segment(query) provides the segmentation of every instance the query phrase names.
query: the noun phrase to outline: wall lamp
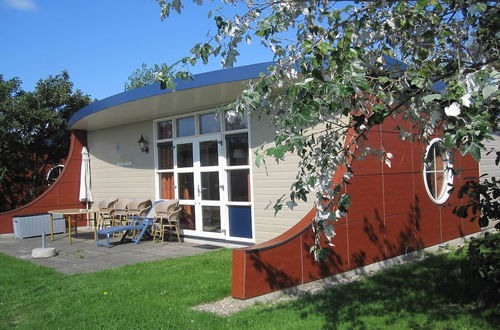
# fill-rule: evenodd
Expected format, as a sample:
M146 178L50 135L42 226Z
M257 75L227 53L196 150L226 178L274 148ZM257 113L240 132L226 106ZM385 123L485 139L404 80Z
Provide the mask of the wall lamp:
M144 153L148 153L149 151L148 143L144 138L142 134L139 140L136 142L139 144L140 150Z

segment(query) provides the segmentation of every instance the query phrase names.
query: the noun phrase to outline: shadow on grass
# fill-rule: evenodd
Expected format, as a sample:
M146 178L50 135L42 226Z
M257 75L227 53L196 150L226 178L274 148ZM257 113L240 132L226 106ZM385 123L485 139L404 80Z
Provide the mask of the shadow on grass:
M420 262L401 266L381 272L363 280L334 288L317 295L310 295L277 308L295 309L301 312L301 318L307 318L310 314L322 315L325 319L328 328L336 328L338 324L347 324L351 327L357 328L390 326L403 323L409 328L422 327L431 327L436 323L444 323L455 320L463 314L471 316L467 319L482 319L497 329L500 324L498 320L500 315L497 309L478 310L475 308L476 290L467 278L459 276L458 269L463 259L454 256L444 255L433 255ZM414 315L419 315L418 322L413 320ZM376 319L377 324L370 323Z

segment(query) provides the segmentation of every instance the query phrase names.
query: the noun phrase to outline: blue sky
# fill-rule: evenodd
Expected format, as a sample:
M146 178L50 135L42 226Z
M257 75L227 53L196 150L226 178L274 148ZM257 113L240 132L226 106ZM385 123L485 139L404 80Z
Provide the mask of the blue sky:
M186 0L186 7L182 15L173 14L165 21L160 21L160 10L155 0L0 0L0 73L7 79L18 76L23 82L23 90L32 91L38 80L68 70L71 80L77 88L97 99L101 99L122 92L128 76L143 63L150 65L157 63L171 63L186 55L195 43L205 41L207 32L215 28L214 23L206 17L209 10L215 8L215 5L199 7ZM257 42L249 46L245 45L240 51L242 55L237 61L236 66L263 62L272 60L270 53ZM199 65L192 69L193 74L221 69L220 60L213 60L207 66Z

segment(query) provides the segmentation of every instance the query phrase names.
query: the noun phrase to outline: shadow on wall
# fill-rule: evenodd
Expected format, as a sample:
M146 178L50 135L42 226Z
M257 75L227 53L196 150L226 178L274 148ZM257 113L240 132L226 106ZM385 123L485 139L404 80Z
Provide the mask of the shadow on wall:
M382 218L376 210L375 216L371 221L365 216L363 220L363 232L370 244L367 244L364 249L351 254L349 263L347 269L354 269L392 257L409 253L420 249L424 247L422 240L418 238L419 224L421 220L418 205L412 205L411 210L408 214L408 221L404 224L404 228L397 233L395 243L390 243L387 238L386 227ZM249 257L257 271L263 272L270 287L278 289L291 286L300 281L295 278L290 278L287 272L277 268L270 263L262 262L260 253L254 253ZM334 246L325 261L316 262L321 277L329 276L346 269L346 258L341 255ZM309 253L310 245L304 242L302 252ZM373 255L373 250L376 250L376 254L369 261L366 256ZM332 273L332 269L337 271Z
M308 273L309 278L322 278L349 270L354 269L397 256L404 255L426 247L422 238L422 220L418 196L415 196L415 203L408 206L409 210L398 231L388 236L387 228L383 217L379 214L378 210L374 210L374 215L368 219L366 215L363 219L363 234L366 240L365 247L346 258L342 248L333 248L325 261L315 262L316 271ZM301 280L299 276L295 277L290 275L289 269L276 267L274 263L264 262L261 253L252 253L249 260L255 269L263 274L268 286L274 290L286 288L290 294L299 293L299 289L292 287L306 282ZM302 245L302 254L308 254L311 246L311 241ZM466 236L461 225L461 220L457 218L457 225L460 230L460 237ZM425 219L426 222L436 222L440 219ZM333 240L337 246L336 239L342 238L338 236ZM309 259L313 259L311 254Z
M466 223L452 213L453 206L462 203L454 193L445 204L436 204L429 198L422 177L422 157L427 147L419 142L402 142L392 128L392 121L383 129L376 127L370 131L372 143L379 149L391 150L396 156L393 160L392 167L386 168L380 160L373 157L364 160L352 168L356 175L345 189L351 197L351 205L346 219L341 219L336 225L334 243L329 260L318 264L308 250L314 243L314 237L310 226L314 216L314 209L288 231L270 241L252 247L233 250L233 279L232 294L235 298L246 299L277 290L308 282L408 253L477 232L480 228L475 224ZM456 155L456 169L462 171L466 175L478 175L478 163L469 157ZM332 185L341 184L345 169L339 168L332 179ZM457 175L457 184L464 180Z
M279 290L280 288L289 287L296 285L301 282L299 278L291 278L289 274L282 270L274 266L270 263L263 262L261 258L261 253L257 252L249 256L254 267L257 271L265 274L264 276L266 281L273 290Z

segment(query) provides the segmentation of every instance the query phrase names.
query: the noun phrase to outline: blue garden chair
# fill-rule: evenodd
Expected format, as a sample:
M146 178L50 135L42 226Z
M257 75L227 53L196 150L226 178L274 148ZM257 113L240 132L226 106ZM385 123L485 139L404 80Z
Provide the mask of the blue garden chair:
M150 230L154 220L155 211L154 210L156 205L165 201L161 200L154 203L147 215L143 217L137 216L130 217L132 224L128 225L110 227L98 230L97 233L97 240L96 242L97 246L104 246L110 249L110 239L112 234L115 233L124 232L119 242L123 242L129 234L135 231L139 231L139 235L131 240L137 245L141 240ZM104 242L99 240L99 235L105 235L106 239Z

